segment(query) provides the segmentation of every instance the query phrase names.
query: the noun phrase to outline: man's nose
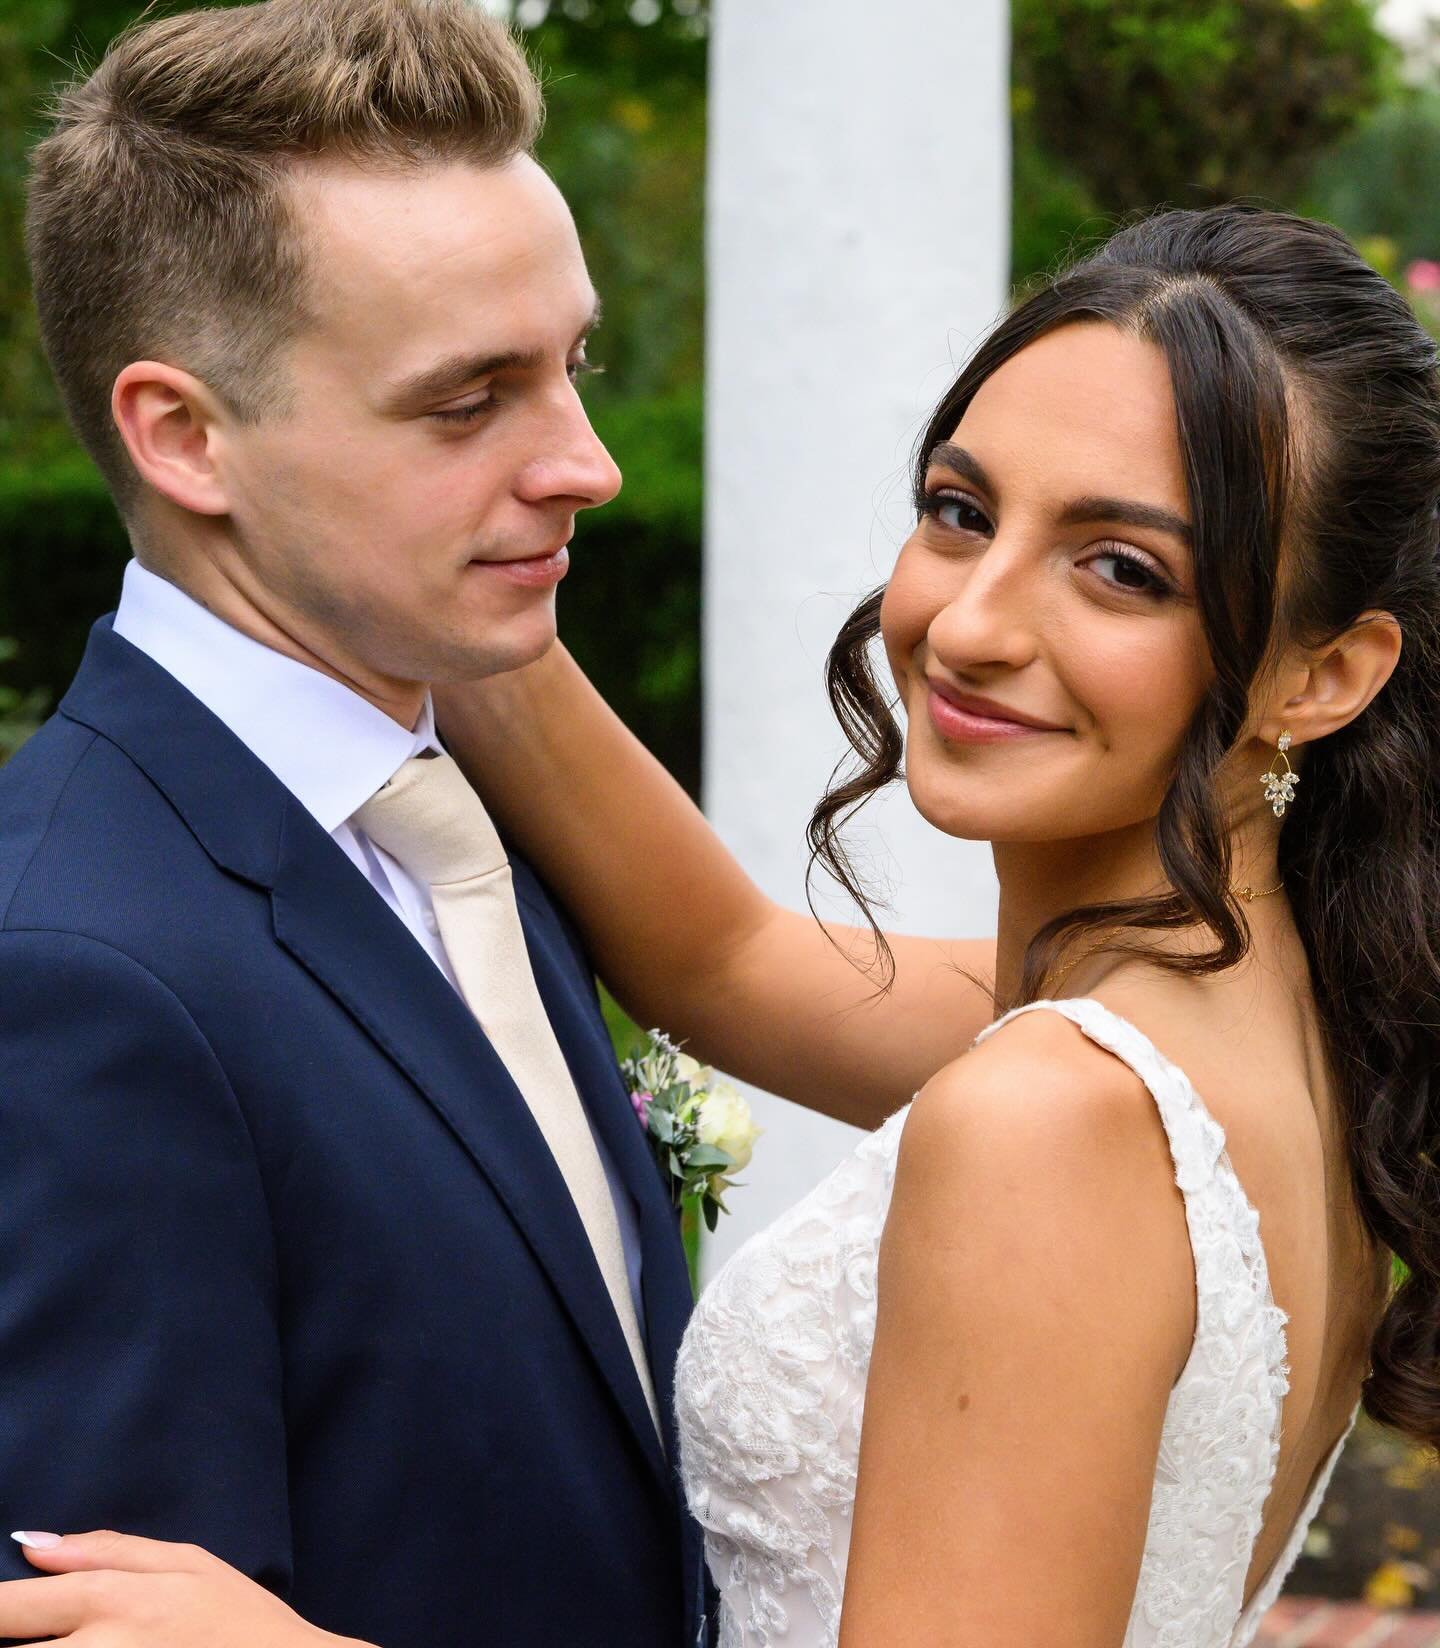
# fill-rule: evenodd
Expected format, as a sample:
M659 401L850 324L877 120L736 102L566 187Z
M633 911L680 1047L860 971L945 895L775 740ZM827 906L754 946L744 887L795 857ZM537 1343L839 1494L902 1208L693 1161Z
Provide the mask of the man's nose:
M532 502L562 497L573 501L578 508L593 507L611 501L621 489L621 472L593 428L581 402L572 391L561 413L560 426L552 431L553 444L548 455L529 464L522 479L522 493Z

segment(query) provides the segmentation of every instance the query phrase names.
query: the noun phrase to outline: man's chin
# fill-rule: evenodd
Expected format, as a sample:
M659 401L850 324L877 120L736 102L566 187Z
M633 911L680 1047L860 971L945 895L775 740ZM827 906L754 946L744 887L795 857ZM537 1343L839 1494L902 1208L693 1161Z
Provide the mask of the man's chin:
M535 625L532 633L521 636L508 636L502 640L492 636L446 661L429 679L434 686L457 685L519 670L539 661L555 646L558 636L553 620L547 625Z

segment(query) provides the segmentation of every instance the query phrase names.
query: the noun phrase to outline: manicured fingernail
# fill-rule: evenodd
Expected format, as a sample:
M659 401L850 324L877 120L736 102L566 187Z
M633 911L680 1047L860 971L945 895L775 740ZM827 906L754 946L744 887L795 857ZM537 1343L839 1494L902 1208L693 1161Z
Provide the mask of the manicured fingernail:
M24 1547L39 1550L50 1550L60 1546L63 1536L47 1532L25 1531L18 1531L11 1534L11 1538Z

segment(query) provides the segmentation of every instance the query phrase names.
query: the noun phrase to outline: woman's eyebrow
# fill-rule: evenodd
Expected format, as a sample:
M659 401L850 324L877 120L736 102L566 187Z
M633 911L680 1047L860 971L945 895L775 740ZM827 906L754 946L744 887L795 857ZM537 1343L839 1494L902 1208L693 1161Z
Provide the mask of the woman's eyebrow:
M1102 496L1084 496L1069 503L1060 517L1061 525L1077 525L1108 521L1164 532L1175 537L1188 547L1193 545L1193 534L1187 521L1176 513L1163 507L1131 500Z
M1189 524L1183 517L1161 506L1108 496L1088 495L1071 500L1058 519L1062 525L1076 525L1107 521L1168 533L1188 547L1193 547L1193 535ZM966 449L952 442L940 442L931 450L926 466L944 468L967 480L991 497L997 496L997 490L980 461Z
M966 449L952 442L940 442L932 449L927 460L927 467L937 466L949 469L987 493L994 494L994 489L984 468L976 457Z

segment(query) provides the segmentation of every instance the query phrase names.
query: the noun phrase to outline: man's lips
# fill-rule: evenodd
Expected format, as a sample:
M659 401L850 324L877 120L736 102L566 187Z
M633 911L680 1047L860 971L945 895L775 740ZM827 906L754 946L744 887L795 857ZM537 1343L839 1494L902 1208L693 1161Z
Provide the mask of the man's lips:
M490 575L497 576L529 588L542 588L554 586L564 578L569 568L569 552L567 543L533 556L492 560L478 559L470 561L469 566Z
M963 693L941 681L927 677L927 707L932 725L941 737L953 742L978 743L998 743L1050 733L1063 733L1069 729L977 695Z

